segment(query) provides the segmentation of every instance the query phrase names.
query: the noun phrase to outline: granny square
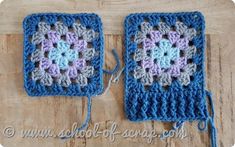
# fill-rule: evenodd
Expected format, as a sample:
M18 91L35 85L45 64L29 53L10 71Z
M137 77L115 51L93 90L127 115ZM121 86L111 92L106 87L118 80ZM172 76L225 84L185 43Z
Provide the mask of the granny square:
M46 96L53 95L76 96L91 96L100 94L103 89L103 74L102 70L103 62L103 39L102 24L100 18L95 14L73 14L51 13L41 13L29 15L25 18L23 23L24 35L24 50L23 54L24 70L24 86L29 96Z
M125 101L125 110L127 118L133 121L156 120L173 122L174 121L181 121L206 120L208 116L206 104L205 82L204 65L204 49L205 37L204 32L205 28L204 17L200 12L180 12L178 13L143 13L131 14L125 18Z

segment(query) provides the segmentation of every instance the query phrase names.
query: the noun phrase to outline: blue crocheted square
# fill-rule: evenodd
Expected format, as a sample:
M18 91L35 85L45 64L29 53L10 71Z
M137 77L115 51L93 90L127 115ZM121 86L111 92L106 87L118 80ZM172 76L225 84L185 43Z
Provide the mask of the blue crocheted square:
M24 35L24 51L23 55L24 69L24 86L27 92L31 96L46 96L53 95L76 96L91 96L96 95L102 92L103 88L102 68L103 64L103 39L102 24L98 15L94 14L73 14L51 13L40 13L30 15L25 18L23 23Z
M204 81L205 76L204 71L204 54L205 34L204 36L205 25L204 18L202 14L198 12L184 12L180 13L145 13L131 14L125 18L125 82L125 108L126 116L132 121L155 120L167 121L204 120L208 117Z

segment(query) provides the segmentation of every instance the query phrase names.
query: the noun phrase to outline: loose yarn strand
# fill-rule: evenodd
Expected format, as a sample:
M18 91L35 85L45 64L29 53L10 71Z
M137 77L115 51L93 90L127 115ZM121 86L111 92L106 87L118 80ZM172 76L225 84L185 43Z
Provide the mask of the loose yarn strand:
M74 137L79 131L86 129L89 123L91 115L91 109L92 99L90 95L88 95L87 98L88 102L87 100L87 112L85 120L82 125L78 128L77 127L75 131L70 133L71 134L67 134L66 136L61 137L61 139L66 139Z
M76 132L80 132L79 131L84 129L87 128L88 124L90 120L91 113L91 109L92 101L91 96L88 96L87 99L88 100L87 105L87 113L86 118L84 122L81 126L81 127L76 130Z
M114 74L119 70L120 66L120 60L117 53L116 49L114 49L116 48L112 49L112 53L116 61L116 67L115 65L114 69L110 70L107 70L103 69L104 73L107 74L111 75Z
M212 98L212 94L208 91L206 91L206 96L207 96L209 101L208 102L208 103L210 107L211 113L209 117L205 120L199 122L198 124L198 128L200 131L204 131L207 130L208 127L206 126L210 125L210 134L211 146L213 147L217 147L217 133L216 128L214 122L214 108Z
M64 139L70 138L75 136L75 134L84 129L87 128L88 125L90 120L91 110L91 97L89 94L88 96L87 109L87 113L86 118L82 125L73 132L64 137L61 138ZM112 52L114 57L116 61L116 66L111 70L107 70L103 69L104 73L107 74L111 75L110 79L109 80L107 88L105 89L103 93L106 93L109 89L111 85L113 78L114 74L116 74L120 67L120 60L117 53L116 49L113 49Z
M112 83L116 84L117 83L118 83L121 76L124 70L124 66L118 73L116 77L114 77L114 74L112 74L109 80L108 85L105 90L103 94L106 94L107 92L110 88Z
M209 105L211 109L211 115L208 119L208 125L210 125L210 130L211 146L213 147L217 147L217 133L216 128L214 122L214 107L212 99L212 94L208 91L206 91L206 94L209 99Z
M116 77L112 80L112 83L118 83L123 72L125 68L124 66L118 73Z
M109 80L108 85L104 91L103 94L106 94L109 89L110 89L111 85L116 78L114 80L113 78L115 74L119 71L120 65L120 60L117 53L116 49L112 49L112 52L114 57L116 61L116 67L115 65L114 69L111 70L107 70L103 69L104 73L107 74L111 75L110 79Z
M103 93L104 94L106 94L109 89L110 89L113 77L113 74L112 74L108 82L108 84L106 88Z

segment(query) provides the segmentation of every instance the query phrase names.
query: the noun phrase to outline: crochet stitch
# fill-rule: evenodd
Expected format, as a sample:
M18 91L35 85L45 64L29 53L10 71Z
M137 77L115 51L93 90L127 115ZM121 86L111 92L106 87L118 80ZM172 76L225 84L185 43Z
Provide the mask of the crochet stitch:
M112 76L119 70L120 62L116 51L113 49L113 54L117 64L113 70L102 70L103 62L103 34L101 21L97 14L73 14L51 13L43 13L39 14L33 14L26 17L23 22L24 34L24 54L23 58L24 62L24 86L29 96L46 96L50 95L55 96L55 95L74 96L87 96L88 101L87 104L87 113L85 121L81 125L81 126L72 132L59 137L63 139L74 137L79 131L87 127L90 119L91 111L91 105L92 101L91 97L100 94L104 91L103 86L103 72L107 74L111 74Z
M208 117L208 113L206 105L205 83L204 64L204 44L205 40L204 31L205 27L204 18L200 12L185 12L183 13L143 13L131 14L125 18L125 45L126 49L125 54L125 110L127 118L133 121L156 120L167 121L171 122L180 121L206 120Z
M196 52L196 47L193 45L189 45L189 41L191 41L196 35L196 30L193 28L189 28L183 23L177 20L175 24L171 27L164 22L160 22L156 27L159 28L154 30L149 22L142 22L140 25L140 29L135 35L134 42L138 44L142 45L142 48L138 48L134 54L134 60L141 65L137 66L134 71L134 77L137 79L141 79L141 82L145 85L152 85L154 79L158 80L160 85L164 86L171 85L173 77L177 78L182 85L188 85L190 82L190 78L196 70L196 63L188 63ZM175 27L175 30L172 28Z
M182 12L180 13L145 13L131 14L125 18L125 45L126 49L125 54L125 101L125 111L127 118L133 121L156 120L171 122L176 122L173 130L183 126L184 121L199 121L198 126L198 130L205 130L208 122L210 126L211 140L211 146L216 147L216 129L214 123L214 111L211 94L205 90L204 56L205 44L205 37L204 33L205 29L205 24L203 15L199 12ZM206 97L209 97L209 105L211 108L211 114L209 114L206 104L207 104ZM163 139L171 134L170 133L161 134ZM202 123L204 123L204 127L200 127Z
M90 96L100 94L103 89L102 67L103 65L103 37L101 19L95 14L72 14L50 13L42 13L40 14L33 14L26 17L23 23L24 33L24 82L25 88L28 94L34 96L50 95L85 96Z

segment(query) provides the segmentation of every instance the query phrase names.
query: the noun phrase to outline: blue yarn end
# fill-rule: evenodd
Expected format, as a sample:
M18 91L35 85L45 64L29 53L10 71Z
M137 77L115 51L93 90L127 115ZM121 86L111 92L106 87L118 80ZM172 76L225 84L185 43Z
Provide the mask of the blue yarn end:
M125 61L125 71L124 69L125 77L124 81L125 87L125 96L124 100L126 117L132 121L136 121L157 120L169 122L202 120L206 120L208 117L208 113L206 105L205 80L204 62L205 42L205 24L203 15L199 12L181 12L179 13L141 13L131 14L126 17L124 25L125 29L125 48L126 48L124 57ZM133 55L139 47L137 43L132 39L141 29L140 27L142 22L148 22L153 28L158 25L162 21L171 27L175 25L176 21L180 21L188 27L196 30L197 34L190 43L194 45L197 49L197 53L192 57L192 61L197 65L197 70L193 73L192 78L187 86L183 85L177 80L173 79L171 85L164 87L155 80L151 85L145 86L133 76L135 68L140 65L133 59Z
M75 137L79 132L79 131L84 130L87 128L89 123L91 114L91 110L92 100L90 96L88 96L87 99L88 99L87 104L87 112L85 120L82 125L78 128L75 128L77 129L73 132L70 132L70 134L66 134L66 135L61 137L61 139L67 139Z
M111 74L116 74L120 68L120 60L117 53L116 49L112 49L112 53L114 57L116 62L116 66L111 70L102 69L104 70L102 71L106 74L113 75Z
M24 73L24 85L25 89L29 96L54 96L58 95L65 96L89 96L87 95L93 96L102 93L103 87L103 69L102 71L103 65L103 36L102 25L100 17L96 14L91 13L91 14L84 13L76 14L54 13L39 13L37 14L32 14L26 17L23 22L24 36L24 49L23 53ZM77 21L87 28L87 29L91 29L98 33L97 37L91 41L93 47L98 54L90 61L90 65L94 67L94 74L88 80L88 84L85 86L80 86L79 84L75 83L70 84L68 87L64 87L59 84L55 82L50 86L46 86L37 81L32 80L31 75L32 71L36 68L35 64L30 60L30 55L36 50L36 46L31 43L30 39L37 30L37 26L40 21L43 21L50 25L54 25L58 21L62 22L66 26L70 29L71 25Z

